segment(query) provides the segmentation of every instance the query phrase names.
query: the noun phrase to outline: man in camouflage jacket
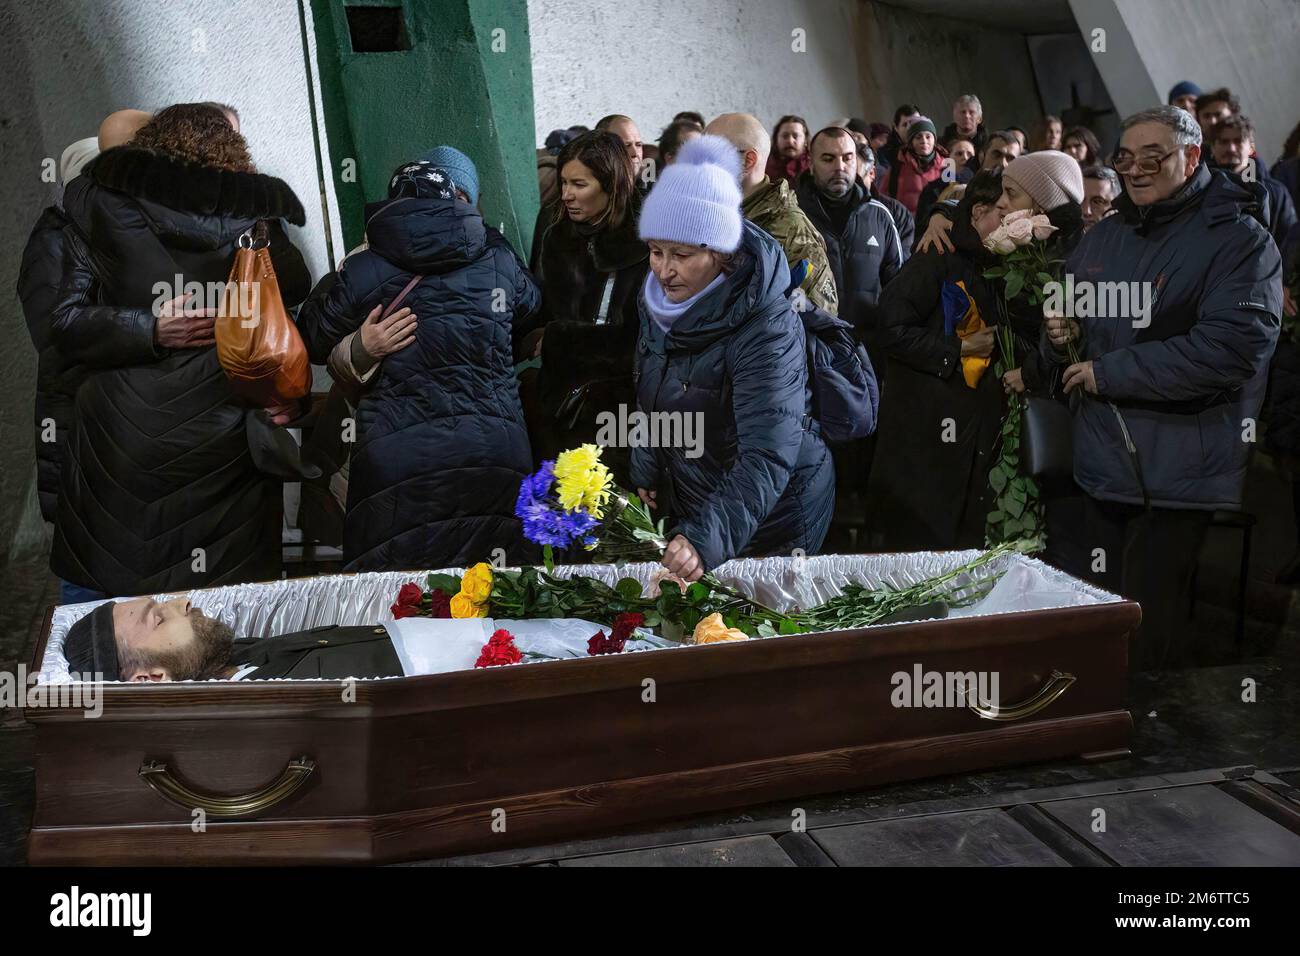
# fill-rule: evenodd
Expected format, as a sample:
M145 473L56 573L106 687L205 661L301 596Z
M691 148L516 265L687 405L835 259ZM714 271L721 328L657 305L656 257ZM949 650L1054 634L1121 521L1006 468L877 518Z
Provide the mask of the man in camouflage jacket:
M767 131L754 116L742 113L721 114L708 125L706 132L724 137L735 145L741 158L742 211L745 217L774 237L783 249L793 278L800 279L799 287L810 302L833 315L838 315L838 294L822 236L800 207L794 193L784 179L774 183L764 173L771 143Z

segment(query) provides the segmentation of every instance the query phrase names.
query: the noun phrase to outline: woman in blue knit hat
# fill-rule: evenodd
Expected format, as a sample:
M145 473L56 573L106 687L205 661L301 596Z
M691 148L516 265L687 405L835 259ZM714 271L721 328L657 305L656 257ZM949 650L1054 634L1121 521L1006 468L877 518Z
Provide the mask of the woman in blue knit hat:
M816 552L830 525L835 491L831 457L810 416L805 331L787 296L791 276L779 243L740 215L739 161L733 145L718 136L704 135L686 144L645 199L638 232L650 247L650 272L642 287L636 377L638 410L656 416L668 412L682 426L676 434L697 437L670 447L633 447L631 468L637 491L668 523L670 543L663 564L688 582L736 556Z
M507 240L485 222L477 209L478 175L472 163L460 152L444 146L431 154L437 161L406 162L392 175L386 199L366 205L367 248L348 256L336 274L324 278L299 312L297 323L314 363L347 364L351 377L365 385L358 404L343 537L346 571L463 567L502 547L510 561L527 561L531 556L513 509L519 486L533 462L514 372L513 337L515 324L529 320L540 306L539 288ZM346 341L344 356L335 352Z

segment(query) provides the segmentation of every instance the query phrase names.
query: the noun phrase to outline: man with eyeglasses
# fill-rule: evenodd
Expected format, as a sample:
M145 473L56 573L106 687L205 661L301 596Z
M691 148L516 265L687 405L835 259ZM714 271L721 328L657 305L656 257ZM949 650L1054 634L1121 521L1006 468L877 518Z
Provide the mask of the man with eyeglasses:
M1085 233L1114 211L1113 204L1121 191L1118 174L1112 169L1104 166L1090 166L1084 168L1082 172L1084 185L1084 200L1082 205L1084 228Z
M1280 254L1263 225L1255 219L1256 195L1202 161L1201 129L1187 111L1163 105L1128 117L1111 164L1124 184L1115 212L1089 230L1064 266L1074 288L1065 308L1083 315L1049 316L1044 325L1043 356L1063 369L1061 382L1070 400L1073 423L1073 476L1082 494L1061 499L1048 512L1048 561L1142 603L1144 622L1132 662L1143 671L1176 664L1186 637L1190 575L1213 511L1240 509L1249 450L1279 329L1282 294ZM1087 292L1094 293L1092 309L1075 308ZM1080 361L1072 362L1066 348L1072 342Z

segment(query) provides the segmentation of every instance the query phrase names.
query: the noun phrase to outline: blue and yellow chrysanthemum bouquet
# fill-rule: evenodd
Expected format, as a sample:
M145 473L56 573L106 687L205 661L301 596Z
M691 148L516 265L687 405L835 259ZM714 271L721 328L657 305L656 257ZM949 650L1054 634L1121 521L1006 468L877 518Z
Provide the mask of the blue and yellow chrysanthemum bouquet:
M652 560L662 557L666 544L662 521L656 522L640 498L617 487L601 457L601 449L592 443L559 453L554 461L544 461L539 470L522 481L515 509L528 539L542 546L547 569L553 568L553 549L579 546L599 560L617 561Z
M575 618L617 625L621 616L634 615L638 625L656 629L668 639L699 643L868 626L928 604L966 604L987 593L1001 573L977 574L1015 544L1003 544L948 572L899 590L886 585L876 590L848 583L842 594L810 609L777 611L708 574L688 585L668 577L646 594L640 581L628 576L611 585L577 573L561 578L554 576L554 549L579 548L599 561L641 561L662 559L666 546L664 522L653 520L644 502L616 486L601 459L601 448L588 444L561 453L522 481L515 509L527 538L543 547L545 567L496 568L481 562L462 575L434 573L427 576L427 589L415 582L404 585L393 608L395 616L534 618ZM601 633L600 648L611 646Z

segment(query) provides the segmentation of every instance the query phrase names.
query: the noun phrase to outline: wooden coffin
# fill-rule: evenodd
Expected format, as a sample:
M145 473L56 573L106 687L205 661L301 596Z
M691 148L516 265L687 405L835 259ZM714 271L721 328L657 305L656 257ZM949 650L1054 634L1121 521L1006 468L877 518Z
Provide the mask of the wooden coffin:
M1044 760L1125 753L1133 721L1125 708L1128 640L1141 618L1138 605L1111 597L1103 603L354 683L355 700L344 700L344 682L290 681L103 685L103 715L87 720L79 709L47 707L25 711L36 728L36 801L28 854L32 864L359 863L409 860L551 842L638 822L908 779ZM968 707L894 707L895 673L928 672L997 671L1001 706L997 719ZM40 669L51 629L49 616L31 666Z

